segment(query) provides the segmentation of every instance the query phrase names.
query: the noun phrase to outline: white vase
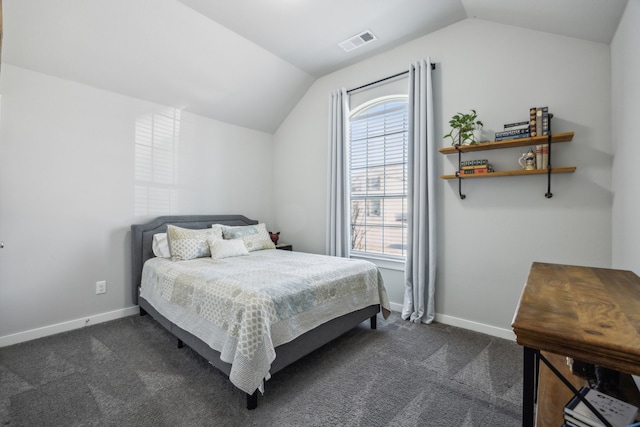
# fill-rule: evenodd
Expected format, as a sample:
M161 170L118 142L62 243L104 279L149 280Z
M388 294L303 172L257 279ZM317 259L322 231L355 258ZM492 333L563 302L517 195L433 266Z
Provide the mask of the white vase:
M484 140L482 138L483 132L482 134L482 129L475 129L473 132L474 141L477 143L478 143Z

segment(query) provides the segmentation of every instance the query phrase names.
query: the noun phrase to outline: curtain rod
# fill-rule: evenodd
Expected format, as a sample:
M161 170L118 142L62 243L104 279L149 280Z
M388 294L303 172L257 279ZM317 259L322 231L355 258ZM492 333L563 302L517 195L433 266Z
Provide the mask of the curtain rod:
M349 93L383 82L409 73L409 71L407 70L384 78L383 78L373 82L368 83L364 85L351 89L347 90L347 93ZM436 65L435 63L431 63L431 69L434 70L436 69Z

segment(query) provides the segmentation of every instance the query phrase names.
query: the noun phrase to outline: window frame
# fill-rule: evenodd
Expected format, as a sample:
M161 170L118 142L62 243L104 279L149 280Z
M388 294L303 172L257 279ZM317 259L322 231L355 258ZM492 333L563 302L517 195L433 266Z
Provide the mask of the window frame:
M348 145L349 158L348 179L348 195L350 234L350 243L353 237L351 234L352 220L351 214L352 196L353 189L351 185L352 172L351 167L351 125L352 119L362 113L382 105L400 101L408 106L408 94L395 94L377 97L371 100L364 102L349 112ZM350 256L353 258L365 259L373 262L380 267L397 270L404 270L404 266L406 261L406 255L407 233L406 226L400 226L403 235L402 242L404 255L400 254L379 253L377 252L357 250L350 248ZM392 197L374 195L372 196L363 198L365 210L365 216L369 216L369 207L368 203L375 199L381 204L383 199L389 199ZM407 189L405 180L403 187L401 199L404 207L406 207ZM405 151L402 165L404 178L406 179L407 163L406 151ZM372 183L370 176L363 184L368 190ZM408 132L408 117L403 131L406 135ZM405 218L408 213L404 212ZM379 176L377 179L379 184ZM384 229L384 222L382 226Z

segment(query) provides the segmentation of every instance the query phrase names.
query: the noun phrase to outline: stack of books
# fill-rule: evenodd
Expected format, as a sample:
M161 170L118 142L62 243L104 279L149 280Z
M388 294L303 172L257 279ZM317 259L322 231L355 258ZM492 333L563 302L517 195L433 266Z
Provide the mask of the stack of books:
M536 169L548 169L548 162L549 144L542 144L540 145L536 145Z
M504 124L504 130L500 132L496 132L495 137L495 142L506 140L549 135L550 131L550 120L554 115L549 113L548 107L531 107L529 110L529 120L525 121Z
M540 136L544 136L549 135L550 127L550 119L553 115L549 113L548 107L531 107L529 110L529 129L531 137Z
M581 387L580 394L585 397L612 426L617 427L625 427L631 425L635 422L638 415L638 408L635 406L591 388L587 387ZM604 425L576 395L564 406L564 426L573 427L604 427Z
M496 132L495 137L495 141L500 141L514 139L525 138L530 137L530 126L528 121L519 122L504 124L504 130L500 132Z
M459 175L490 173L494 171L492 165L488 163L488 159L480 159L478 160L473 160L461 161L460 164Z

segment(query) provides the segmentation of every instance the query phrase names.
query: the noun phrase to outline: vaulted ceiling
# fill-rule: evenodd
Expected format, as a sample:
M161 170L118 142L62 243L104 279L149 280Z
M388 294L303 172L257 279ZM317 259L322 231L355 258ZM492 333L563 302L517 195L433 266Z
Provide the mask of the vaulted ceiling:
M4 24L2 62L102 89L174 107L230 123L271 133L275 130L315 79L416 38L468 18L476 18L610 44L628 0L277 0L3 0ZM373 32L378 39L349 53L344 52L337 44L365 30Z

